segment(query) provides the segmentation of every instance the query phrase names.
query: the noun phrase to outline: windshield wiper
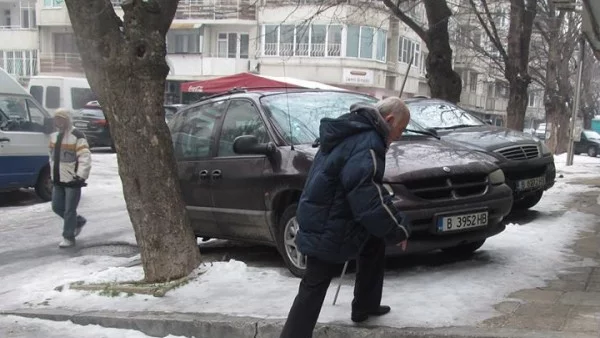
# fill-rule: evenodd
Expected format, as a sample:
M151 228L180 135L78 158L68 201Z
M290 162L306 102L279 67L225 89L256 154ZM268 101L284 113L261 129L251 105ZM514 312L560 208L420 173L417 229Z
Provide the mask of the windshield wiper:
M476 127L479 125L458 124L460 125L456 125L448 127L437 127L434 129L443 130L454 129L463 128L472 127Z
M427 131L423 131L410 129L406 129L405 131L414 133L422 135L430 136L435 138L439 140L441 139L439 136L431 132Z

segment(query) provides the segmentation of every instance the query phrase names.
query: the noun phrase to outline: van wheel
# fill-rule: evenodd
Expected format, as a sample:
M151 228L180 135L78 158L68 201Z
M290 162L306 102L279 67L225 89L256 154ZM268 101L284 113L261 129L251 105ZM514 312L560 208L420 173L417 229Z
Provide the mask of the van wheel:
M279 221L276 241L277 241L278 250L282 256L287 267L293 275L302 278L306 269L306 256L299 252L295 242L297 233L300 228L296 219L296 210L298 205L295 203L288 206L284 211Z
M485 242L485 238L484 240L480 240L478 241L460 245L454 247L443 249L442 251L453 256L457 256L460 257L464 256L468 256L472 254L481 247Z
M597 148L594 146L590 146L587 152L588 156L593 157L597 157L598 153Z
M46 167L41 171L35 186L35 192L43 201L47 202L52 200L52 192L53 186L51 180L49 167Z

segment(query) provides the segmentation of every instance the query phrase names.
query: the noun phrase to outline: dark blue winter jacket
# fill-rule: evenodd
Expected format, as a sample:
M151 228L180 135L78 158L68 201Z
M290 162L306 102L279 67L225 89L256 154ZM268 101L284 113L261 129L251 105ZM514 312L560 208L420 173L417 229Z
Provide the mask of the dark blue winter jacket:
M341 263L356 257L362 246L370 234L397 243L407 238L410 230L404 217L395 208L388 193L381 185L385 167L386 140L390 129L375 107L362 103L357 103L350 108L350 112L335 119L325 118L320 121L320 148L315 157L297 209L297 218L300 229L297 236L296 243L300 252L308 256L335 263Z

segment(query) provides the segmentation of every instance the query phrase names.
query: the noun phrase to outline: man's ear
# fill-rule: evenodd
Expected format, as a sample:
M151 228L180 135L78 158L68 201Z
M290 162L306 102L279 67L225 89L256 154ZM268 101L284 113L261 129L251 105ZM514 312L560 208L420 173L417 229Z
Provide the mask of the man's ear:
M394 116L391 114L389 114L389 115L385 117L385 121L388 122L388 123L393 125L394 120Z

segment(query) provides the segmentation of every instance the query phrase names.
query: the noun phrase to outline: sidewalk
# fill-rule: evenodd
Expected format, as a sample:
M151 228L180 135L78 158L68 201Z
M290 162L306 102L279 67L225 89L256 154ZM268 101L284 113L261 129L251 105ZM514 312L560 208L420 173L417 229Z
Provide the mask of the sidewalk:
M388 272L384 294L385 301L392 306L392 313L363 326L353 325L349 320L349 305L352 295L352 278L345 279L336 307L331 306L332 285L314 337L416 337L555 338L599 338L600 332L600 160L594 159L591 165L559 169L559 183L538 208L514 219L522 219L522 224L511 224L505 234L484 246L484 251L468 261L450 263L437 266L420 266L396 269ZM104 258L96 257L82 257L37 271L37 275L0 280L0 294L3 298L0 313L59 321L69 321L82 325L94 324L114 328L139 330L151 336L222 337L278 337L285 316L297 289L297 280L276 269L246 268L242 262L217 262L197 282L172 291L162 298L123 295L111 297L71 290L51 291L56 286L81 279L92 281L140 279L141 270L130 271L114 267L127 263L123 258ZM55 277L57 267L64 269ZM524 286L537 288L518 290ZM522 264L515 264L520 260L527 260Z

